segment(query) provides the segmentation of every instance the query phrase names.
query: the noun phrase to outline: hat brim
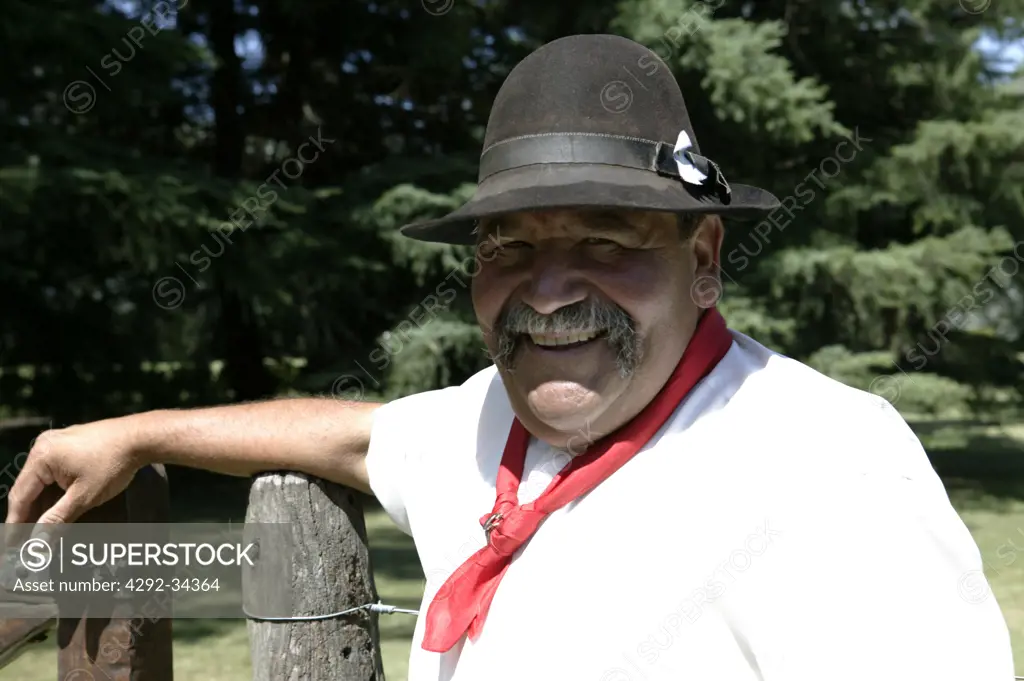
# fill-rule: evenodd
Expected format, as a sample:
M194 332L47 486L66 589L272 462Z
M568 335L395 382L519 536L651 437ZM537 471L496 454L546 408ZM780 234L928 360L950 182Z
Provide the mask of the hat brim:
M723 203L713 193L701 191L679 180L652 172L616 166L589 164L552 164L528 166L505 171L488 178L466 204L444 217L405 225L400 230L403 235L420 241L464 245L475 244L474 226L478 219L522 211L577 208L660 211L678 213L714 213L737 218L757 218L781 205L779 200L765 189L741 184L730 184L731 194L729 203Z

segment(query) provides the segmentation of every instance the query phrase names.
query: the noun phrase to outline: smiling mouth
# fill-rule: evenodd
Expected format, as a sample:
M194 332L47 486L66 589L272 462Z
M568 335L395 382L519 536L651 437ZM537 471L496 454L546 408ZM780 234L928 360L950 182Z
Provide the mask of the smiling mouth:
M547 351L560 351L574 349L587 345L606 336L606 332L602 331L560 335L550 334L523 334L528 339L532 345Z

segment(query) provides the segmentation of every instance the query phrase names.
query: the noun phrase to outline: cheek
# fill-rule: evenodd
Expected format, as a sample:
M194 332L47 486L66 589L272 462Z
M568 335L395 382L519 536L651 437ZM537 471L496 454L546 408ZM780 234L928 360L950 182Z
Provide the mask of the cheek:
M621 307L635 319L641 327L649 328L656 325L663 319L675 317L678 313L680 305L680 295L687 296L682 264L659 258L639 258L633 261L593 269L590 274L591 283L607 298Z
M489 334L507 301L512 289L493 268L483 265L474 277L471 286L471 295L474 311L478 321L485 334Z

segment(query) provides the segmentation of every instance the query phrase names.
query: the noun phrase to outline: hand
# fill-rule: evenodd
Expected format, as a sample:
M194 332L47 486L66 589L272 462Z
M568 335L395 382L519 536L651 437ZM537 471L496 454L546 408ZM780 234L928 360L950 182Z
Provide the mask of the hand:
M83 513L110 500L125 490L137 471L144 465L139 459L136 431L124 419L111 419L42 433L36 440L21 471L9 492L7 524L37 522L55 524L75 522ZM46 487L55 483L65 492L50 509L39 509L40 497Z

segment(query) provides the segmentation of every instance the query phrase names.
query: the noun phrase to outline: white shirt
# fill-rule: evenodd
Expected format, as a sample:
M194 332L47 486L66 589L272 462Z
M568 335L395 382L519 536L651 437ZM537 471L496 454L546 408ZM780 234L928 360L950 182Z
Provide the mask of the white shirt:
M981 555L911 429L885 400L841 384L734 331L732 349L640 453L587 495L548 517L515 558L498 588L479 639L438 655L421 649L426 609L451 572L485 543L479 520L494 505L496 474L513 416L499 373L492 366L456 387L409 396L381 407L376 414L367 461L370 485L388 514L414 540L427 582L414 635L409 681L855 681L1012 681L1014 673L1008 627L983 575ZM570 457L533 439L519 494L521 504L535 499Z

